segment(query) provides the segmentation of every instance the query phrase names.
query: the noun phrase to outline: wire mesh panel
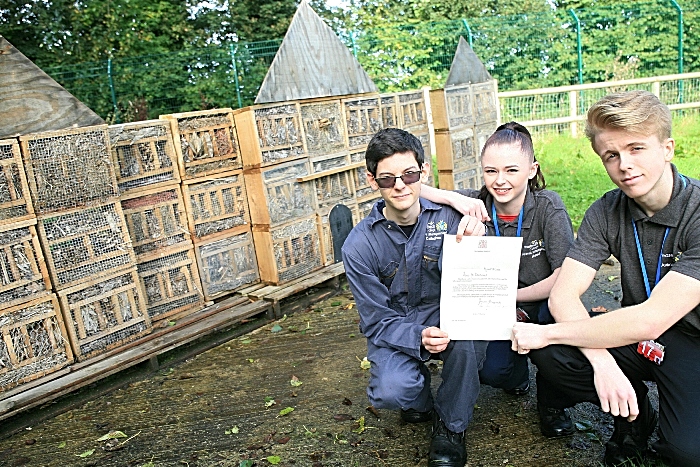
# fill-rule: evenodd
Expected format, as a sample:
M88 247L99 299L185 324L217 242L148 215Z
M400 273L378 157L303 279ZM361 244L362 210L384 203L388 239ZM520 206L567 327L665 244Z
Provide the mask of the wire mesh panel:
M37 220L31 220L16 224L0 226L0 307L7 307L36 298L49 293L51 289L51 285L34 224Z
M167 252L162 252L161 257L137 264L138 274L144 291L147 311L152 322L171 317L175 315L182 316L191 314L203 308L204 300L193 248L191 244L184 249L176 250L172 249Z
M164 115L160 118L170 120L180 171L180 175L183 180L190 179L237 169L243 166L231 109L220 109Z
M3 307L0 311L0 392L38 378L67 366L73 362L73 356L56 296L52 294L45 297L39 298L11 307Z
M458 130L435 132L437 159L438 171L460 171L478 166L480 159L477 154L475 137L473 127Z
M396 94L398 102L398 123L401 128L413 133L418 132L428 132L426 105L424 94L421 90L414 91L400 92Z
M355 185L355 195L357 199L363 199L369 195L373 194L373 190L369 183L367 179L367 170L364 166L362 167L358 167L352 171Z
M364 147L355 149L351 151L350 152L350 162L353 163L361 162L365 163L365 158L366 146Z
M40 215L103 202L118 196L117 183L112 164L107 125L94 126L27 135L19 137L35 212Z
M315 213L316 201L315 189L313 181L300 182L296 179L309 175L309 162L304 160L298 160L274 166L257 169L251 169L244 172L245 184L249 197L251 217L253 224L272 225L278 225L293 219L304 217Z
M245 232L240 234L201 243L195 245L195 251L204 294L206 300L212 300L217 297L233 292L244 286L259 282L260 278L253 239L250 232Z
M58 290L128 267L135 264L135 257L119 202L114 202L90 208L39 217L39 235L46 254L49 271L53 285Z
M372 194L360 200L358 198L358 219L361 220L368 216L371 211L374 205L377 201L382 199L378 191L376 192L372 192ZM440 186L442 187L442 183Z
M191 183L183 184L183 190L190 233L197 239L202 239L221 232L245 225L250 224L250 215L248 207L248 199L242 170L218 175L217 178L197 183Z
M121 205L135 254L140 257L167 248L189 244L190 238L184 204L179 184L168 188L157 188L146 191L142 190L138 196L134 193L121 197Z
M382 94L380 97L380 110L382 121L382 128L400 128L400 125L398 115L398 97L394 94Z
M138 191L143 187L161 186L181 181L176 163L176 157L170 125L167 121L159 120L146 121L117 125L111 125L108 129L118 185L122 194L132 191Z
M130 270L99 278L58 292L59 299L75 356L80 361L123 345L151 332L152 326L147 312L137 271L135 267Z
M340 100L332 99L300 104L300 110L303 128L306 153L311 157L336 153L342 151L346 148L346 139L345 120L342 113Z
M315 186L318 210L324 210L339 203L345 204L350 200L354 201L355 197L355 187L352 170L348 170L316 178L313 182Z
M475 122L474 108L471 85L459 85L441 89L431 90L429 95L435 131L454 129L464 127L472 127Z
M349 154L346 152L341 152L343 153L329 155L319 156L311 159L311 173L317 173L324 172L329 170L338 169L345 167L349 164L350 158Z
M380 99L377 95L370 97L366 97L347 99L342 100L345 117L345 123L347 131L348 144L348 148L366 147L373 135L382 128L382 118L379 103Z
M30 197L30 193L23 167L22 159L18 142L13 139L0 140L0 224L15 222L31 218L33 217L33 209Z
M299 158L305 156L298 103L284 103L280 104L257 106L234 112L234 118L238 135L240 140L243 163L246 167L254 167L265 166Z
M488 122L498 122L499 102L497 92L496 80L492 80L486 82L472 85L471 87L473 98L474 113L476 118L476 122L480 124Z
M298 219L285 225L268 229L263 226L253 226L253 233L256 252L259 264L261 280L277 285L302 277L322 267L321 250L318 229L316 223L316 214L310 217Z

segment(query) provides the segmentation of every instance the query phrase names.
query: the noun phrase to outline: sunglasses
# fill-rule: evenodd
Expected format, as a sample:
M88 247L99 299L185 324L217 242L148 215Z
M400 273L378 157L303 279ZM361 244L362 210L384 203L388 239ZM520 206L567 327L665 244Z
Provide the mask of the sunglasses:
M422 173L421 171L410 171L398 176L387 176L376 178L375 177L375 181L379 187L384 189L391 188L395 187L396 179L400 178L405 185L413 184L419 181L421 177Z

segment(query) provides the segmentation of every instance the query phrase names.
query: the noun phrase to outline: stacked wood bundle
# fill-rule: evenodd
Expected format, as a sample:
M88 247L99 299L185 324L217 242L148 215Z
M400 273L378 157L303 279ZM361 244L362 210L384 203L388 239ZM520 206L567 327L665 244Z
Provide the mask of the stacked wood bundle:
M80 360L119 347L151 331L151 323L143 304L143 293L139 282L135 283L132 302L125 304L118 287L114 285L113 277L128 274L136 275L135 256L118 195L119 191L107 125L93 126L22 135L19 139L34 210L37 215L39 239L44 253L52 286L58 297L74 356ZM95 304L75 307L67 297L94 295L98 289L101 302L114 304L103 311ZM92 328L93 334L83 332L84 323L96 323L99 332Z
M182 176L188 169L184 161L179 162L171 121L166 120L151 120L126 124L109 126L109 132L113 158L117 169L117 179L122 192L120 202L136 258L137 276L144 293L142 302L153 325L157 326L171 320L195 313L204 307L204 298L195 259L180 182ZM192 120L184 119L188 122L182 128L193 127ZM221 131L208 128L215 136ZM209 137L200 136L210 142L210 134L206 132Z
M460 39L445 89L430 90L430 103L432 111L437 159L439 184L441 188L450 189L480 188L483 184L483 174L480 161L481 150L488 138L496 129L500 116L496 81L492 79L481 62L464 40Z
M178 272L190 278L187 283L198 283L204 300L210 301L232 292L243 286L259 281L255 256L242 258L253 250L248 195L244 181L239 137L231 109L217 109L161 116L161 120L169 121L175 143L177 162L180 173L185 215L184 222L193 244L192 268L181 266ZM288 108L281 112L277 121L286 137L293 141L295 128ZM152 278L150 285L146 285L146 293L151 290L164 297L169 296L171 292L154 287ZM276 158L275 149L271 148L269 157ZM193 276L197 274L196 282Z

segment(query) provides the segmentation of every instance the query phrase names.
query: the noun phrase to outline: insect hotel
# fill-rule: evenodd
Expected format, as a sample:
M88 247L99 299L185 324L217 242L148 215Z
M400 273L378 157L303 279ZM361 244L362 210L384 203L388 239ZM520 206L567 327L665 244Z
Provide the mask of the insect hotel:
M23 109L22 119L0 113L0 420L144 360L158 367L158 355L251 317L281 317L280 301L344 273L339 250L352 227L369 213L379 196L367 183L364 156L369 140L381 128L400 127L419 137L428 156L437 143L439 180L444 188L479 187L478 148L498 123L494 80L473 83L458 75L440 91L416 90L381 94L347 48L305 2L301 3L253 105L239 109L224 108L161 115L159 119L108 126L0 36L0 83L0 100ZM432 140L431 102L437 138ZM42 108L60 108L61 112L41 113ZM452 68L464 52L461 42ZM22 89L30 80L37 89Z

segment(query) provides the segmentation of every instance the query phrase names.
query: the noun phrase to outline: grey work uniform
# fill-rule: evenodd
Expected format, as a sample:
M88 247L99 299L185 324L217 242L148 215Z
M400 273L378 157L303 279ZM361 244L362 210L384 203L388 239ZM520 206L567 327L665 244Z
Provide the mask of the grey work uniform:
M571 221L563 202L558 194L549 190L532 191L528 187L523 207L523 215L521 233L523 239L518 278L518 288L523 288L537 283L549 277L553 271L561 266L573 241L573 231ZM529 379L527 355L521 355L511 350L511 341L491 341L488 347L487 356L480 373L481 383L507 390L527 386ZM517 306L525 310L534 322L552 322L546 299L535 302L518 302ZM486 222L489 235L495 235L494 221L498 223L501 236L514 237L517 232L517 219L511 222L505 222L499 218ZM474 198L479 197L479 190L457 190L458 193ZM488 213L492 213L493 197L489 193L484 200Z
M658 261L661 254L660 278L672 271L700 280L700 182L680 175L673 165L674 185L671 199L668 205L650 217L631 199L618 189L610 191L592 205L586 213L569 257L597 270L610 253L620 261L623 297L622 306L629 306L648 300L632 223L636 225L645 268L652 287L655 280ZM659 394L660 420L660 441L655 445L657 452L675 465L692 466L700 465L700 358L700 306L696 306L691 312L661 335L656 341L665 346L665 356L660 366L637 353L637 344L608 349L635 388L638 402L645 399L648 389L643 381L656 381ZM563 408L584 401L600 404L593 382L593 371L588 361L577 348L557 345L531 352L531 359L538 365L539 373L551 384L544 390L538 389L538 399L550 407ZM663 240L667 228L667 239Z
M424 363L432 356L421 344L421 333L426 327L439 326L440 284L440 260L444 233L455 234L462 215L451 208L420 199L421 210L416 224L409 236L394 222L387 220L382 213L386 203L382 200L376 203L369 215L354 227L345 242L342 251L346 275L356 302L360 318L360 331L367 337L368 359L371 363L370 378L367 392L370 402L377 408L429 411L433 406L447 427L454 432L463 432L471 419L475 402L479 392L478 366L483 361L486 343L482 341L450 341L447 350L433 356L443 360L442 383L433 400L430 387L430 373Z

